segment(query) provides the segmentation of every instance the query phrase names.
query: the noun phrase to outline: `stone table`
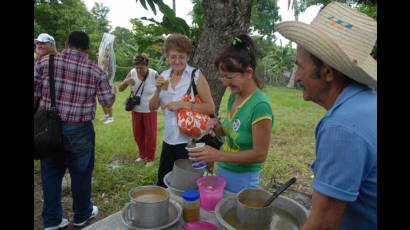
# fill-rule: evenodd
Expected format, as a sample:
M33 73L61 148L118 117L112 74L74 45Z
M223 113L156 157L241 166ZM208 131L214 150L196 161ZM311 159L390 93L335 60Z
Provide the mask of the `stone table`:
M129 230L129 228L122 222L121 215L121 211L119 211L99 221L92 224L85 228L83 229L86 230ZM201 207L200 212L200 219L201 221L205 221L218 225L215 213L208 212L204 210ZM165 229L170 230L178 230L182 229L183 224L185 223L181 214L181 218L173 225ZM182 205L182 198L171 193L171 199L172 199Z

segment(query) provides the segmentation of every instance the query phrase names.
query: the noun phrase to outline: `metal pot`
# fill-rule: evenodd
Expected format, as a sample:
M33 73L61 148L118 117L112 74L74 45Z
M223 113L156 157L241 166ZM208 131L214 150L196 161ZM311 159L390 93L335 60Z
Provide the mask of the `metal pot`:
M273 213L273 203L266 207L262 207L265 201L270 198L271 194L267 191L257 188L245 188L239 192L236 198L237 202L237 207L236 212L240 225L247 229L269 229L269 226L272 221Z
M149 185L145 186L139 186L134 188L130 190L128 194L131 201L130 208L127 209L127 217L132 221L134 225L147 228L152 228L157 227L163 225L167 223L169 218L168 215L168 210L170 198L169 192L165 189L159 186L153 185Z
M173 187L180 190L192 189L197 188L196 182L199 178L203 176L205 169L196 169L192 167L192 162L188 159L179 159L174 162L173 170L172 171L172 175L170 179L170 182L172 186Z

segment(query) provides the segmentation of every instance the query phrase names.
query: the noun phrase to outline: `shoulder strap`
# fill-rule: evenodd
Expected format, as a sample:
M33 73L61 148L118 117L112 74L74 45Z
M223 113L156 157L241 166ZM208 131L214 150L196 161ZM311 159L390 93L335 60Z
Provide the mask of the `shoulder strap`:
M51 110L56 111L55 91L55 87L54 72L54 55L49 55L49 80L50 90L51 106Z
M138 92L142 85L143 85L141 93L142 96L145 85L144 82L145 84L145 81L149 74L149 70L148 68L147 73L144 77L141 83L134 94L134 96L136 96Z
M198 69L196 68L192 71L191 76L191 83L188 89L186 94L190 94L191 92L191 87L192 89L195 97L198 94L197 91L196 85L194 80L195 74L195 73Z

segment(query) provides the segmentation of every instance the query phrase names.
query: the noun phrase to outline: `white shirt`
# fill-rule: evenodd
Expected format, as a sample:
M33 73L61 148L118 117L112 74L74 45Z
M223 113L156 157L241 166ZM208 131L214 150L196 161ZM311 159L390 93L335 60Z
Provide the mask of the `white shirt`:
M151 112L149 109L149 102L155 92L156 88L155 83L155 77L157 73L158 72L150 68L148 70L148 74L147 78L139 90L137 94L137 95L141 96L141 100L141 101L140 105L134 107L133 111L136 112L146 113ZM135 93L142 82L143 81L138 78L138 74L135 68L134 68L130 71L131 77L135 82L135 84L132 89L133 94ZM142 95L141 95L142 91L143 87L144 88L143 93Z
M164 112L164 133L163 138L165 143L173 145L187 143L190 138L181 132L177 124L177 112L170 111L165 107L168 103L181 100L187 91L190 85L191 81L191 74L194 68L186 64L186 67L182 74L181 79L175 87L175 89L173 89L170 82L167 91L161 90L159 98L161 107ZM172 69L171 68L161 73L165 80L169 80ZM196 70L194 79L196 85L199 78L200 70Z

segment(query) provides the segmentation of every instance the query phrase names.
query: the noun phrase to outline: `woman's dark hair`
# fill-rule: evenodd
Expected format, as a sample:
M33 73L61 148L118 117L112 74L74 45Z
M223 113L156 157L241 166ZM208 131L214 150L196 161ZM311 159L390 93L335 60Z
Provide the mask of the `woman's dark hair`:
M222 51L216 59L214 63L217 69L229 72L238 72L242 73L246 72L247 67L250 66L254 71L253 78L258 88L263 88L264 84L262 80L255 75L256 71L256 59L258 55L258 52L251 38L246 34L242 34L234 37L231 41L230 45L222 50Z
M149 63L149 59L147 54L145 53L137 53L133 58L133 63L134 65L139 64L148 65Z
M89 44L90 42L89 37L86 32L80 31L72 31L69 36L67 42L69 47L71 48L75 48L83 50L85 50L89 48Z

